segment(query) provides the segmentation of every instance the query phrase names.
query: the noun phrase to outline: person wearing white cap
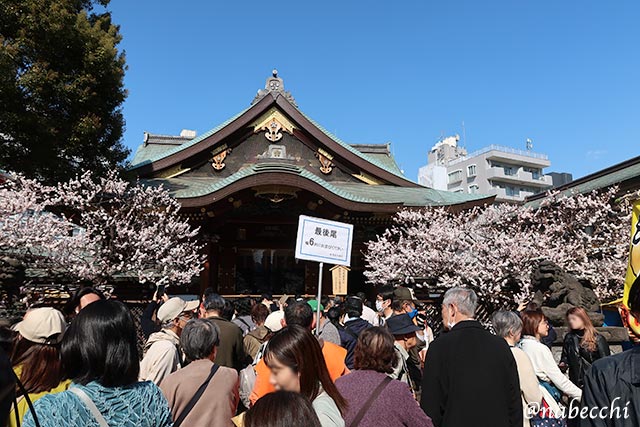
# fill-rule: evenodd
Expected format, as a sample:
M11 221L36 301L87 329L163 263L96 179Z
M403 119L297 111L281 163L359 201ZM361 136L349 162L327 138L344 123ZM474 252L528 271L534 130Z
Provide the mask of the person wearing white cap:
M66 324L63 314L54 308L44 307L29 310L22 321L13 326L13 330L19 334L12 355L12 364L16 375L22 383L28 395L29 400L33 402L48 394L53 394L66 390L70 384L70 380L65 380L60 357L60 343L66 328ZM19 393L17 408L20 423L29 409L28 402L24 395ZM16 420L15 407L10 413L8 425L12 427L17 425Z
M149 380L159 385L165 377L181 368L182 351L180 347L180 337L182 330L188 321L194 317L194 312L199 306L199 301L185 301L178 297L173 297L167 301L158 309L157 318L161 325L161 331L151 334L144 348L144 357L140 364L140 372L139 377L141 381Z

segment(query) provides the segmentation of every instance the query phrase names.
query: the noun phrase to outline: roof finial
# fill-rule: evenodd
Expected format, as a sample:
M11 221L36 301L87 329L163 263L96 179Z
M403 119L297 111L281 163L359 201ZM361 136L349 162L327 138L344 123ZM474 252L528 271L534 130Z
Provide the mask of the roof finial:
M290 93L284 90L284 83L282 79L278 75L278 70L274 68L272 71L272 76L267 78L266 81L265 88L258 91L258 92L252 103L253 104L257 103L258 101L268 94L270 94L275 97L282 95L290 102L295 106L297 106L294 99Z

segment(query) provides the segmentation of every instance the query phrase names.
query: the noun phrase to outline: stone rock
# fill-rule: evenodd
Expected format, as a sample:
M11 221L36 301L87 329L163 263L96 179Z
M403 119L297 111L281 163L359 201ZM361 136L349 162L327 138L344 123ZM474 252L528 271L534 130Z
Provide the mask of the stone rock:
M567 273L553 262L547 261L542 261L533 273L531 282L534 295L532 301L542 308L543 312L553 326L566 326L566 311L575 306L584 308L595 326L602 326L605 315L597 312L600 308L600 302L591 286L588 282L579 280L574 276Z

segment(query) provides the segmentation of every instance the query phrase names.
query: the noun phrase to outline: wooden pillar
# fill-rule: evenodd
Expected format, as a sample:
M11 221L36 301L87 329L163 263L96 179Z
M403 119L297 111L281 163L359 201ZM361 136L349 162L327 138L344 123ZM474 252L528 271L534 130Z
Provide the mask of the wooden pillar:
M234 248L220 247L218 254L218 292L221 294L235 294L236 292L235 288L236 274L236 254Z
M202 295L207 287L211 286L211 268L212 254L211 248L212 244L209 242L207 242L203 249L205 256L204 268L200 275L200 295Z
M305 279L304 283L305 287L305 294L312 295L317 295L319 264L316 262L305 261ZM325 264L324 268L322 284L323 290L323 295L327 295L332 294L332 285L331 272L329 269L334 266L331 264Z
M306 262L305 260L305 271L304 290L305 294L313 295L317 293L318 267L316 263Z

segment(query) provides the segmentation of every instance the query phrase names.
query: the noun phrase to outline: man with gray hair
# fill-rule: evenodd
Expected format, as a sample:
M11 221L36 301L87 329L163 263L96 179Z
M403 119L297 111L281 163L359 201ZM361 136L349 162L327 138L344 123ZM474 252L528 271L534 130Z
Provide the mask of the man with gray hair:
M445 294L442 305L442 317L443 323L448 332L442 334L430 346L426 356L420 405L427 415L431 417L436 427L509 427L520 426L524 423L520 397L520 385L515 361L505 340L490 333L474 318L477 306L477 296L472 289L456 287L448 290Z
M161 389L169 404L175 425L196 426L233 426L231 419L235 414L239 400L239 381L238 374L234 369L217 365L214 362L220 337L220 331L217 325L211 319L194 319L189 321L183 329L180 341L186 357L191 363L186 367L175 372L164 379L160 385Z

